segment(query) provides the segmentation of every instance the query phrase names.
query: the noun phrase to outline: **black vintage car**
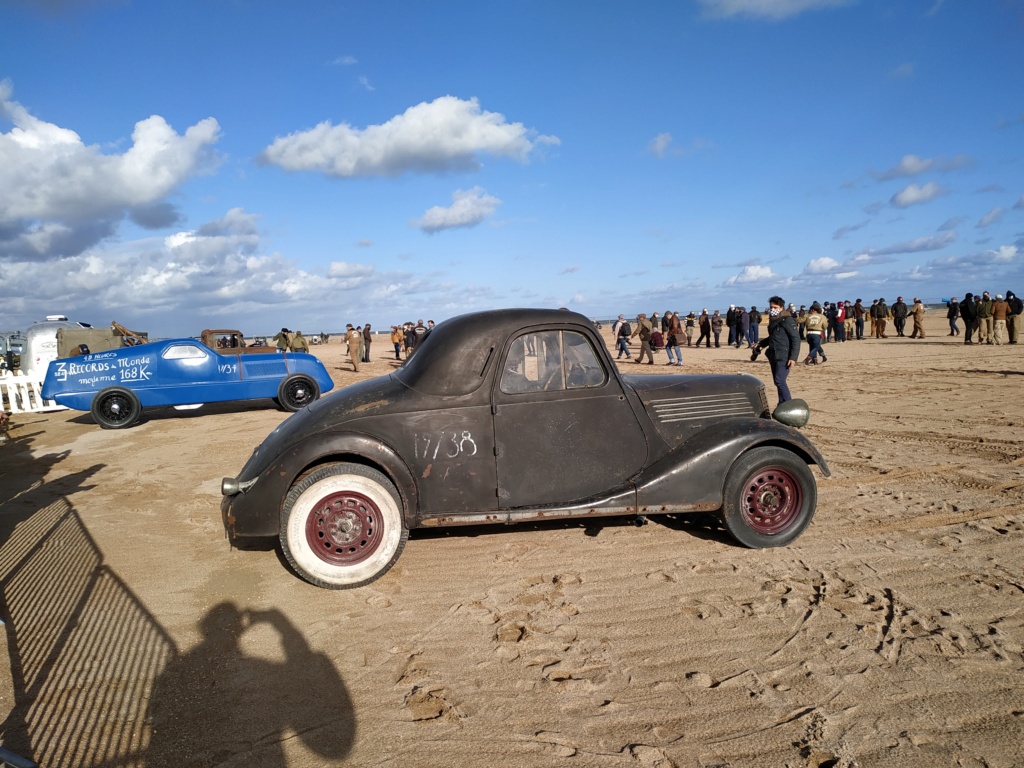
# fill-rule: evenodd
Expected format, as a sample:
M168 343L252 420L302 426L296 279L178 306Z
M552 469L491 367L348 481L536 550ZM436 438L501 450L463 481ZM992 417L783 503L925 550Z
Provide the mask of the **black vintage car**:
M748 547L780 546L792 542L810 522L816 506L816 485L809 463L830 474L824 459L807 438L778 419L806 423L806 404L795 400L770 412L763 383L751 375L621 375L591 321L565 310L511 309L462 315L436 325L398 372L349 386L312 404L282 422L254 452L237 477L222 480L222 518L231 540L279 536L285 557L305 580L326 588L356 588L377 579L396 562L412 528L616 515L638 516L719 510L726 529Z

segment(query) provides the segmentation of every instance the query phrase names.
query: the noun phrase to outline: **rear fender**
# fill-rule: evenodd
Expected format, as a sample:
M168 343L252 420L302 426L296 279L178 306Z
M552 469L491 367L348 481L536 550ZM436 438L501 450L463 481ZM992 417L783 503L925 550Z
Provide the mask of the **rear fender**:
M791 450L809 464L816 464L825 477L831 475L825 459L809 440L797 430L767 419L742 418L725 421L698 432L669 454L636 477L638 504L642 513L701 511L714 511L722 506L725 477L739 456L752 448L762 446L777 446Z

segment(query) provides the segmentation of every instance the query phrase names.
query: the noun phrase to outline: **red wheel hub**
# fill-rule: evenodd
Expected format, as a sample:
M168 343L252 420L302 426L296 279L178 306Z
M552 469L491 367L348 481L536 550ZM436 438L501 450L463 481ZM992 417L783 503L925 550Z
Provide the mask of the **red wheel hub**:
M339 492L325 497L309 512L306 523L306 538L311 549L322 560L333 565L354 565L371 556L380 545L384 533L382 515L373 501L362 494L355 492Z
M799 515L802 505L802 493L799 484L794 476L786 470L778 467L767 467L751 475L745 486L742 511L750 527L759 534L770 535L780 533L789 527Z

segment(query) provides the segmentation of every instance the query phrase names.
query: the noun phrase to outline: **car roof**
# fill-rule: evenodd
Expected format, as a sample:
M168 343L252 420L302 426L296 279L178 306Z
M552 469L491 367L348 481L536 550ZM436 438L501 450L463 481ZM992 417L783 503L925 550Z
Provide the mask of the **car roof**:
M428 394L457 396L472 393L482 383L488 363L494 353L498 353L508 337L527 327L562 325L594 328L589 320L581 314L567 310L518 308L493 310L465 314L440 322L419 342L414 353L395 376L412 389Z

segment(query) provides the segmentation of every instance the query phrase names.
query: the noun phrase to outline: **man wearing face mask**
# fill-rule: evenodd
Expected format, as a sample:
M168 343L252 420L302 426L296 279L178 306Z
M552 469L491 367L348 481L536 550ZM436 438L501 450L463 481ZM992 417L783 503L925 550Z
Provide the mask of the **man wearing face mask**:
M772 368L773 380L778 392L779 405L792 399L787 383L787 376L799 357L800 343L799 333L794 317L784 309L785 303L781 297L774 296L769 299L769 318L766 338L757 344L750 359L755 360L762 349L767 346L767 357Z

